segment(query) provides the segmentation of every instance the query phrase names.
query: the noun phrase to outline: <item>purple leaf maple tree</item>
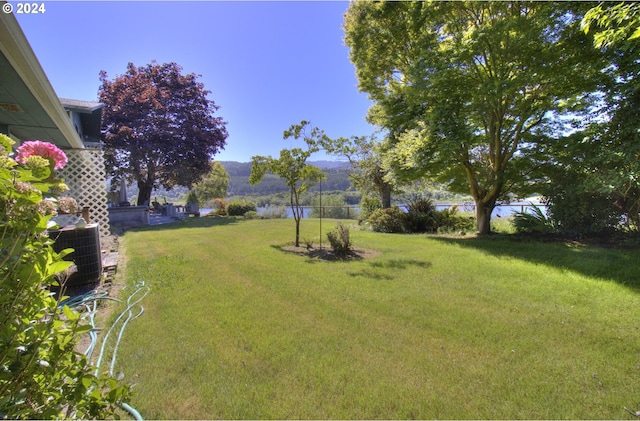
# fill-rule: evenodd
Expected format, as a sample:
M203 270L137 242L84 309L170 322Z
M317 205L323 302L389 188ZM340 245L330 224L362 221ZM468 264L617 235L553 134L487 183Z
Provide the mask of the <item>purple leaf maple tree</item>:
M219 107L207 97L210 92L197 80L199 76L194 74L183 75L181 66L175 63L159 64L155 62L137 68L132 62L128 64L126 73L110 80L104 70L100 74L99 99L103 104L102 128L106 168L109 174L116 180L136 181L139 191L137 205L149 205L153 189L162 186L169 189L175 186L190 187L202 178L211 168L209 163L217 152L224 148L228 135L223 118L214 116Z

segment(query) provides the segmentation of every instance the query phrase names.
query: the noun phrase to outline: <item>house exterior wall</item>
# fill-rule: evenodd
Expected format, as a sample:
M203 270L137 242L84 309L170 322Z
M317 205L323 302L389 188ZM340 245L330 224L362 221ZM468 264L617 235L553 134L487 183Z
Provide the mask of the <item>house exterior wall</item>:
M109 215L107 201L106 176L103 153L101 149L94 148L90 149L68 149L64 151L68 159L67 165L58 173L70 190L63 194L75 199L80 207L88 206L90 210L90 222L99 224L101 236L106 236L110 235Z
M76 131L82 140L84 138L84 134L83 134L81 118L79 114L80 113L78 113L74 111L67 111L73 124Z

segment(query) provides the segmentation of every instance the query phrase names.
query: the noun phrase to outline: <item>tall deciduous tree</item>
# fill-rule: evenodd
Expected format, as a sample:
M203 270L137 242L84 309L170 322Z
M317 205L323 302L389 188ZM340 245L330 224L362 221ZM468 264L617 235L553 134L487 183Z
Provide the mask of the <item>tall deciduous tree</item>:
M160 186L170 188L176 185L190 187L211 169L209 163L214 154L225 146L227 133L223 119L212 114L220 107L206 97L210 93L194 74L183 75L181 67L175 63L159 64L153 62L140 68L129 62L126 73L110 81L105 71L100 72L101 86L99 92L100 101L105 105L103 111L103 133L105 148L105 159L108 171L118 179L136 180L139 190L138 205L148 204L153 189Z
M210 165L211 170L198 182L193 186L192 191L196 194L201 205L215 198L222 198L226 197L230 178L230 176L222 164L217 161L212 161Z
M382 156L384 149L384 143L377 141L374 136L369 137L365 136L353 136L350 138L344 138L332 139L327 142L323 142L323 147L329 154L346 157L351 165L351 172L348 174L353 186L365 195L372 193L379 196L383 208L391 208L391 195L395 188L394 184L386 177L387 172L382 166Z
M459 192L469 191L476 203L478 233L490 233L490 216L497 202L526 183L526 176L533 164L529 157L553 113L578 112L588 97L585 93L595 90L592 82L598 66L590 66L596 58L591 42L579 29L581 15L570 7L582 7L563 3L529 2L421 2L352 2L345 16L346 44L351 48L350 57L355 66L360 89L368 93L375 103L368 115L371 121L387 129L394 144L387 163L396 177L410 179L426 176L437 181L449 183L452 190Z
M309 187L324 178L324 173L318 168L305 162L312 153L319 151L319 142L328 140L323 131L315 127L309 130L310 122L303 120L300 124L291 126L283 135L284 139L292 138L296 140L302 138L306 145L307 149L297 148L280 150L280 157L276 159L269 156L252 156L252 170L249 180L252 185L260 182L266 173L270 172L283 178L290 189L290 202L296 227L295 246L299 247L300 222L303 210L300 204L300 195L307 191Z
M589 135L591 161L587 167L590 169L588 176L581 179L582 186L588 183L598 186L614 196L617 209L612 209L612 216L620 210L626 213L631 228L640 231L640 120L637 113L640 108L640 3L630 2L604 2L590 9L585 15L582 25L585 32L593 33L595 46L603 50L611 64L602 70L610 75L612 82L604 89L607 119L596 124L596 128Z

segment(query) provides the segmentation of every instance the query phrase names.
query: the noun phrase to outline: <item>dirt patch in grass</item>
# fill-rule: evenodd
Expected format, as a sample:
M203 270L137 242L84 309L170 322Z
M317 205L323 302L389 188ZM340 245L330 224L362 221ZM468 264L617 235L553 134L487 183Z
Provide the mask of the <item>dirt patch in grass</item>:
M281 250L287 252L314 259L333 261L338 261L361 260L377 257L381 255L380 251L365 249L353 248L347 253L342 253L338 254L334 253L328 245L320 248L319 244L314 244L310 246L302 246L288 245L280 247Z

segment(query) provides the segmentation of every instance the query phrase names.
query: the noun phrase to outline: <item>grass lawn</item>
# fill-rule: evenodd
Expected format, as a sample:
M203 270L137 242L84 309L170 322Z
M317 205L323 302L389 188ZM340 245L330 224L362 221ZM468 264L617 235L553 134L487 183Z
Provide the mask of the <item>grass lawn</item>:
M351 231L355 246L380 251L379 257L358 261L322 261L284 252L279 247L293 242L294 220L249 220L194 218L182 223L127 232L121 243L127 258L125 277L130 285L142 279L152 290L144 300L145 314L128 326L120 348L117 367L136 388L132 404L146 419L388 419L411 418L605 419L634 418L624 409L640 410L640 283L638 251L611 250L509 239L505 236L457 239L416 235L409 236ZM318 238L318 220L302 220L302 238ZM322 226L329 230L336 224L325 220Z

